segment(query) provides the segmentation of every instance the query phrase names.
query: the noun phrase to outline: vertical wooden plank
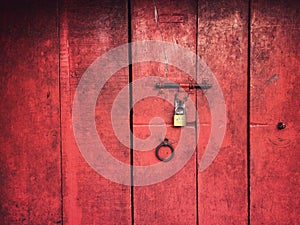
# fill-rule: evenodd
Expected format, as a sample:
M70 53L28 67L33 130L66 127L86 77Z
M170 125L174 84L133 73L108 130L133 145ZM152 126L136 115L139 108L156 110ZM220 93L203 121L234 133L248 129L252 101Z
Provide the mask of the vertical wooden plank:
M195 175L196 163L195 153L191 158L180 171L171 177L156 184L134 187L134 224L196 224L196 179ZM174 44L178 44L195 53L196 51L196 16L197 12L196 1L191 0L181 1L163 1L159 0L135 1L132 1L132 41L142 41L147 40L166 41ZM175 158L179 150L176 148L180 138L181 128L173 128L173 121L174 107L162 98L168 95L173 102L176 91L168 90L161 91L157 91L157 96L148 97L143 99L134 105L133 112L133 129L135 137L143 140L151 136L156 144L155 146L159 145L165 137L161 124L149 124L152 118L159 117L165 121L166 125L166 136L175 148ZM190 80L188 74L173 66L151 61L133 65L133 81L152 76L156 76L158 82L163 79L180 83L188 83ZM137 166L145 166L156 165L161 162L155 157L155 148L149 149L143 149L149 151L138 152L136 142L133 142L134 155L133 163ZM195 136L191 136L184 141L187 150L195 143ZM155 84L153 80L149 79L143 83L145 89L153 89ZM138 89L141 85L133 86L133 98L135 99L139 94ZM188 122L195 123L195 115L188 115ZM195 92L190 92L190 98L195 101ZM193 125L185 129L194 129ZM133 53L133 60L137 60L135 55ZM164 51L161 47L156 51ZM153 172L149 166L149 174ZM145 182L149 177L145 176ZM146 49L140 49L141 52Z
M65 224L131 224L130 198L130 187L115 183L99 174L90 167L81 154L75 142L72 124L72 107L74 94L81 77L87 68L100 56L109 50L127 42L127 7L125 1L82 1L78 0L68 1L62 1L61 8L61 20L60 24L61 34L60 44L61 48L60 55L60 60L62 111L62 135L64 179L63 189L64 191L64 218ZM125 68L114 74L101 91L98 98L95 110L96 114L95 119L98 133L107 150L116 158L121 161L129 164L129 149L120 143L114 134L111 123L111 110L114 99L121 89L128 84L128 70ZM130 96L125 96L128 100Z
M299 81L300 66L299 62L300 54L300 19L299 14L300 6L298 1L258 1L254 0L252 5L251 57L251 176L251 224L299 224L299 201L300 197L299 186L299 161L300 157L299 138L300 125L299 112L299 100L300 96ZM286 124L286 128L282 130L277 130L277 124L281 121Z
M58 44L57 21L57 5L55 1L34 1L1 1L0 5L0 33L0 46L1 50L0 57L1 64L0 75L0 97L0 133L1 152L0 159L0 216L1 224L61 224L60 175L60 125L58 71Z
M199 201L199 224L247 224L247 55L247 43L248 29L247 25L248 17L248 2L243 0L235 1L230 1L218 0L216 1L198 1L198 54L202 60L206 62L212 71L222 89L225 100L227 117L226 131L222 146L213 163L205 171L199 171ZM198 145L199 155L199 164L202 157L208 141L209 135L216 135L210 132L212 120L205 97L199 95L198 100L198 109L200 121L200 144ZM207 78L205 74L198 74L199 78Z

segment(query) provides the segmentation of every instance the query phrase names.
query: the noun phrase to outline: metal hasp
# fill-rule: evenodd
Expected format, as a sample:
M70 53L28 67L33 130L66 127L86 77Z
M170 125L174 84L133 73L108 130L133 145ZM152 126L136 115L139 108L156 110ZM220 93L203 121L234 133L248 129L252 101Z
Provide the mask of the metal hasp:
M196 84L190 83L186 84L180 83L182 84L174 83L156 83L155 87L159 89L177 89L182 88L197 89L206 90L212 87L212 85L205 82L204 82L200 84Z
M174 105L175 106L173 119L174 119L173 123L174 127L182 127L186 125L186 117L185 106L184 102L187 100L188 94L187 95L184 100L182 100L178 99L178 95L179 91L179 88L183 88L196 89L206 90L212 87L212 85L207 83L204 79L201 84L189 83L163 83L156 83L155 87L159 89L177 89L178 91L178 92L175 96L175 100Z

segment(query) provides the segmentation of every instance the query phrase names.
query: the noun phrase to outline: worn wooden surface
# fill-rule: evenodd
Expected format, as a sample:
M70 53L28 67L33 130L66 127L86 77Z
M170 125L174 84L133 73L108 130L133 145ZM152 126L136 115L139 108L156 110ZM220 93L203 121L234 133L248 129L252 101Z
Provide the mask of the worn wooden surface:
M247 25L248 15L248 2L239 0L237 1L227 1L219 0L217 1L199 1L198 12L198 54L210 67L222 88L223 94L225 99L227 119L225 136L222 147L214 162L205 170L199 173L199 198L198 203L199 211L199 224L247 224L247 109L247 51L248 29ZM203 155L209 135L216 135L209 132L211 121L210 115L206 110L207 106L204 95L199 95L198 100L198 111L200 119L200 127L199 162ZM199 74L200 79L208 76L205 74Z
M154 185L139 187L134 187L134 224L196 224L196 160L195 153L182 170L170 178ZM175 44L179 44L194 52L196 51L196 1L188 0L179 2L173 1L157 1L148 0L146 1L132 1L132 41L148 40L167 41ZM143 139L150 135L149 129L159 129L153 132L159 132L163 129L154 126L148 127L150 120L154 117L162 117L167 125L167 131L166 136L172 144L176 147L179 141L181 129L172 127L174 108L170 103L158 98L146 98L135 105L133 109L133 128L135 136ZM183 83L189 83L188 75L176 68L168 65L168 74L166 74L166 65L163 63L150 62L133 65L133 81L148 76L155 76ZM146 165L159 163L153 151L142 152L134 151L134 165ZM174 99L175 91L164 90L162 94L157 91L157 96L163 98L165 94L172 96L172 102ZM190 140L185 140L186 148L190 148L196 137L190 137ZM162 134L156 137L157 146L166 137ZM146 83L154 87L155 83ZM195 94L189 97L195 100ZM155 15L157 15L157 25L155 19ZM135 95L135 88L133 88L133 95ZM157 51L163 51L163 49L157 49ZM175 154L177 154L175 147Z
M1 134L0 175L0 224L58 224L62 223L61 212L60 187L60 135L58 69L58 43L56 3L52 1L27 1L26 5L20 4L16 1L5 2L1 1L0 12L0 20L1 33L0 46L1 50L0 57L1 64L0 71L1 86L0 93Z
M177 1L147 0L143 1L131 0L131 21L128 21L128 2L119 0L110 1L76 0L43 1L31 0L22 2L16 0L8 2L3 0L0 4L0 46L1 50L0 89L1 147L0 164L0 224L198 224L258 224L299 224L299 130L299 57L299 23L299 3L294 0L280 0L272 1L252 0L249 18L249 2L245 0L227 1L222 0L212 1L183 0ZM72 124L72 107L74 94L81 77L92 62L112 48L128 42L130 36L132 41L151 40L166 41L180 45L197 54L208 64L222 88L226 104L227 119L225 139L219 153L212 164L205 171L200 171L202 158L211 133L212 117L205 94L200 91L190 91L190 99L196 103L200 120L199 145L189 161L178 173L159 183L147 186L133 187L115 183L99 174L85 161L76 144ZM99 137L112 156L128 165L132 156L134 166L146 166L159 163L153 147L147 151L130 151L129 127L118 127L126 143L121 143L112 127L111 112L115 99L122 88L128 89L130 75L134 81L154 75L158 80L167 79L181 83L187 83L191 81L187 73L173 66L155 62L133 64L132 75L126 66L110 78L99 94L95 109L96 114L95 121ZM161 98L175 96L175 91L164 90L156 93L159 98L153 97L143 99L134 105L132 123L134 135L144 140L150 136L159 144L165 136L162 122L148 126L153 117L160 117L166 122L166 136L176 149L182 129L172 127L173 106ZM194 129L196 116L188 113L188 129ZM196 140L196 135L185 139L186 148L191 148ZM120 98L129 106L130 97L128 93ZM134 99L138 94L139 87L133 85L132 92ZM280 120L288 126L282 130L276 128ZM207 78L205 74L198 74L197 81ZM143 84L155 87L154 81ZM105 165L113 171L112 165ZM127 29L131 22L131 30ZM133 141L133 148L137 147Z
M300 21L299 14L300 6L298 1L254 1L252 9L251 56L251 135L251 218L252 224L299 224L299 198L299 161L300 157L299 138L300 125L299 114L299 100L300 96L299 81L300 65L299 67ZM281 121L288 125L282 130L277 130L277 124Z
M63 183L64 219L65 224L131 224L130 199L130 187L121 185L113 182L103 177L91 168L80 153L75 142L72 127L72 119L71 115L72 105L75 90L81 77L90 64L100 56L110 49L127 42L127 15L126 2L122 1L63 1L61 5L60 34L60 63L62 111L62 131L63 169L64 179ZM128 83L128 73L125 68L114 75L108 82L99 95L96 107L96 120L99 136L108 150L117 158L129 164L129 150L118 142L111 127L110 114L113 100L123 86Z

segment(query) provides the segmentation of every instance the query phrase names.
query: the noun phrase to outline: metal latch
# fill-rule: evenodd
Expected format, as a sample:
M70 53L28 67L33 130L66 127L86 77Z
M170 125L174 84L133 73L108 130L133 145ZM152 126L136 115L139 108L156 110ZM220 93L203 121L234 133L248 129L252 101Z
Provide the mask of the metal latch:
M204 82L200 84L188 83L189 84L180 83L182 84L174 83L156 83L156 88L163 89L177 89L182 88L197 89L206 90L212 87L212 85L205 82Z

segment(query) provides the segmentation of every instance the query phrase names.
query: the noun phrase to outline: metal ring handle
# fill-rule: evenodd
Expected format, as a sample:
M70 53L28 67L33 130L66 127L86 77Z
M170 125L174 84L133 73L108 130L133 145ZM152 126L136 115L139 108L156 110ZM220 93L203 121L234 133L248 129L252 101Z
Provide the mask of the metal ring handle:
M169 161L173 158L174 154L174 150L173 146L169 143L167 138L165 138L163 142L159 145L156 148L156 153L155 151L156 156L160 161L167 162ZM171 150L171 154L168 158L164 158L159 155L159 151L161 147L164 147L162 146L167 147Z

